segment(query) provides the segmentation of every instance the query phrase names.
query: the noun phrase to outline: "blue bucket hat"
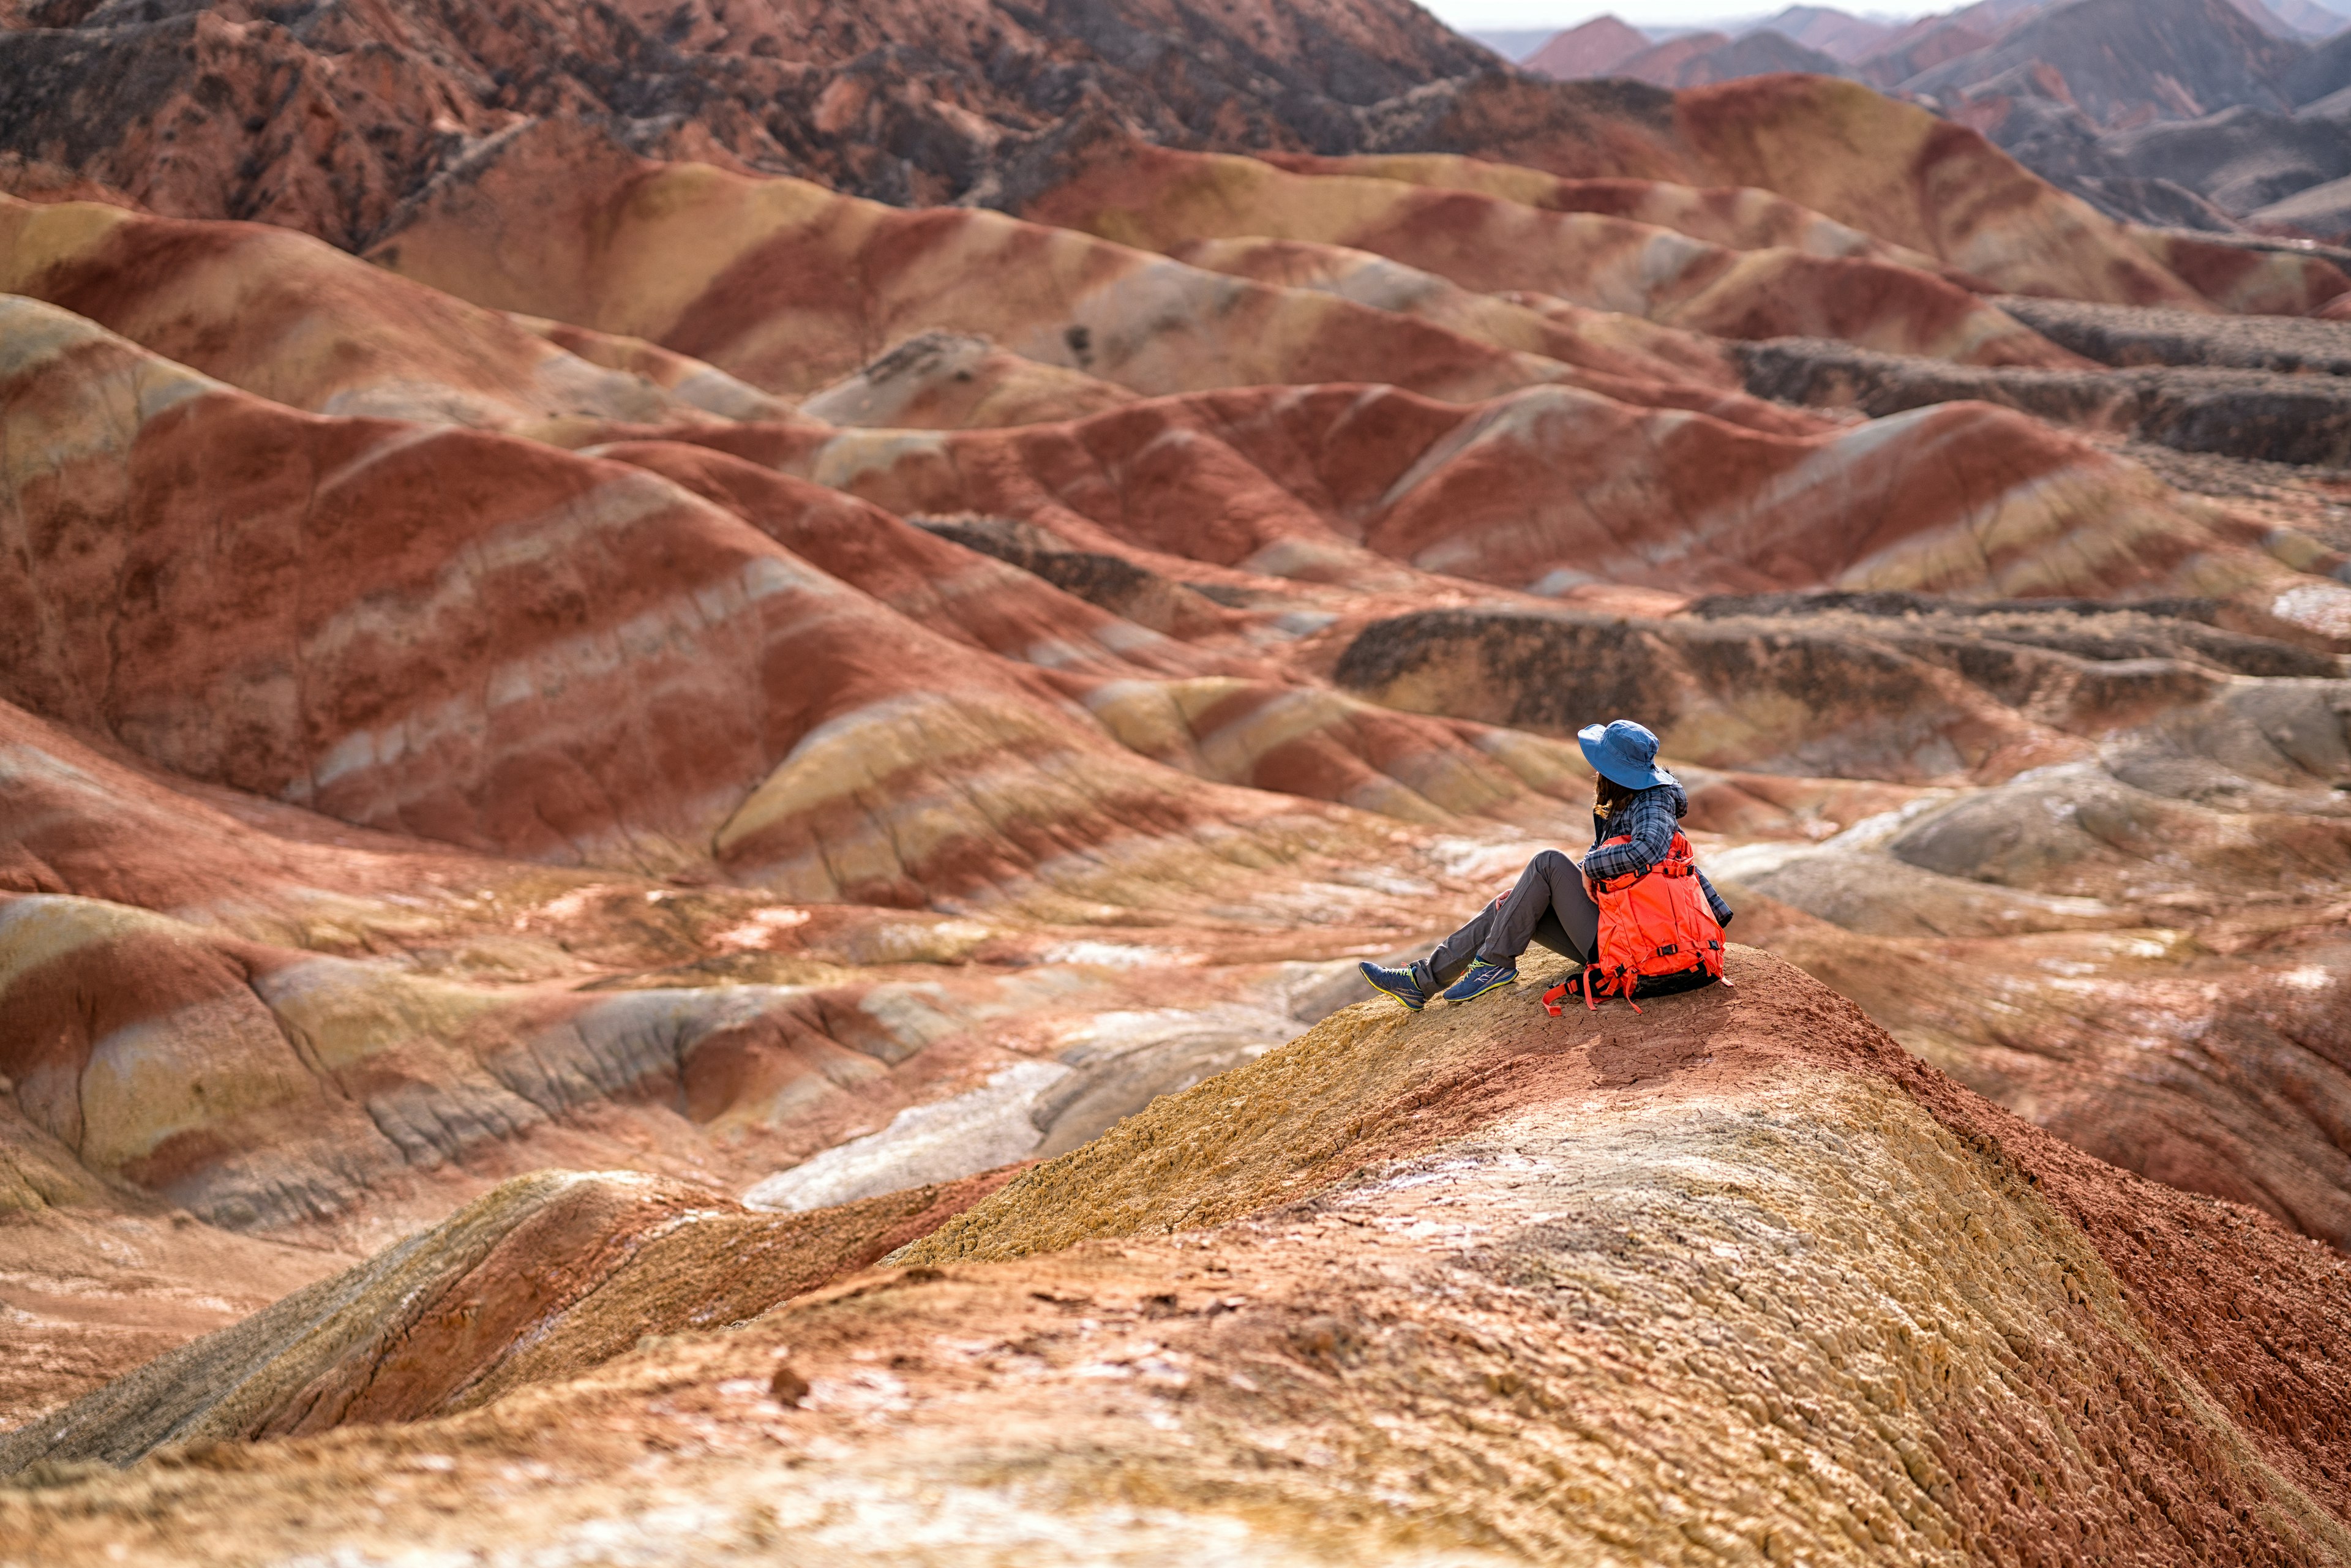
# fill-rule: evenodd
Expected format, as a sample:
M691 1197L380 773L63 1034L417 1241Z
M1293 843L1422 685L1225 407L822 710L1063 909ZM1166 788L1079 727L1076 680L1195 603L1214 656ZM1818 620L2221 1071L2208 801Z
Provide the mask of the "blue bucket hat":
M1604 726L1593 725L1580 731L1577 737L1585 758L1602 775L1627 789L1645 789L1672 781L1673 775L1655 765L1660 744L1656 735L1643 725L1628 720L1618 720Z

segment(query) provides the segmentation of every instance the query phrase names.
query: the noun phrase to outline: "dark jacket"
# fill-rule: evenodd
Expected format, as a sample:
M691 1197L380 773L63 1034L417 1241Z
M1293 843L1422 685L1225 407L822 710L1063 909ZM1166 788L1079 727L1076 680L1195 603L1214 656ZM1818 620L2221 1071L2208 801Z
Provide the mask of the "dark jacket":
M1588 879L1606 881L1628 874L1642 875L1667 856L1679 820L1687 813L1687 797L1681 784L1670 780L1638 793L1606 818L1596 818L1593 847L1581 862ZM1735 914L1700 871L1698 883L1719 923L1727 927ZM1605 846L1603 840L1627 835L1630 842Z

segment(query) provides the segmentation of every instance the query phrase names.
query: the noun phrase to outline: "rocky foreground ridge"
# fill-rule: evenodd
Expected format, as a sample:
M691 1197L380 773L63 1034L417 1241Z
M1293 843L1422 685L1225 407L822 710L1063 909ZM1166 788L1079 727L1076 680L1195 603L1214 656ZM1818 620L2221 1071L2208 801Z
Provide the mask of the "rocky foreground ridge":
M1502 1562L2339 1562L2351 1275L2338 1254L2232 1208L2115 1172L1995 1109L1902 1051L1852 1006L1771 958L1739 949L1730 989L1552 1021L1528 985L1487 1003L1410 1018L1381 1001L1354 1006L1248 1067L1158 1103L1091 1145L1017 1177L873 1270L764 1312L740 1297L743 1271L836 1267L824 1225L789 1237L720 1210L688 1211L637 1178L541 1176L510 1184L403 1247L5 1440L0 1464L42 1458L0 1495L12 1547L47 1561L237 1560L469 1546L498 1563L585 1552L660 1561L926 1561ZM150 1454L129 1474L60 1460ZM257 1448L221 1441L275 1430L314 1434Z

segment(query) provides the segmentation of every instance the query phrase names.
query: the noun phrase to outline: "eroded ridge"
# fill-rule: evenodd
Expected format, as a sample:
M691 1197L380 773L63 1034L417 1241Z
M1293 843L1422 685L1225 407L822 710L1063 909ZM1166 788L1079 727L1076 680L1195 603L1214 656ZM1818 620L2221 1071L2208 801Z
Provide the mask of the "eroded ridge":
M910 1531L934 1561L1287 1561L2032 1562L2066 1551L2137 1562L2338 1562L2346 1551L2339 1453L2351 1273L2336 1257L2231 1207L2172 1193L2084 1158L1917 1063L1848 1004L1772 960L1741 950L1733 988L1658 1002L1639 1017L1546 1019L1532 988L1414 1019L1369 1003L1002 1187L894 1261L722 1333L644 1343L581 1380L517 1387L476 1414L252 1447L172 1449L120 1476L48 1466L0 1496L16 1537L67 1561L110 1541L145 1553L348 1550L371 1561L386 1531L429 1548L496 1522L496 1560L618 1542L644 1561L900 1561ZM160 1506L174 1518L171 1546L139 1519ZM720 1264L678 1268L671 1298Z

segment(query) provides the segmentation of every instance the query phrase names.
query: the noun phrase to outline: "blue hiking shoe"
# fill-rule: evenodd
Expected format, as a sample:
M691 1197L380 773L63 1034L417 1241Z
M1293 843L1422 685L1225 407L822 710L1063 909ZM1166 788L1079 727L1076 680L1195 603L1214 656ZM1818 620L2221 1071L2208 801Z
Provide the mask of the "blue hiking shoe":
M1468 1001L1500 987L1515 983L1518 977L1515 964L1498 964L1479 958L1466 975L1443 993L1443 1000L1456 1003Z
M1424 1009L1428 998L1418 964L1406 968L1387 968L1364 961L1359 966L1366 980L1375 988L1397 1000L1409 1011L1417 1012Z

